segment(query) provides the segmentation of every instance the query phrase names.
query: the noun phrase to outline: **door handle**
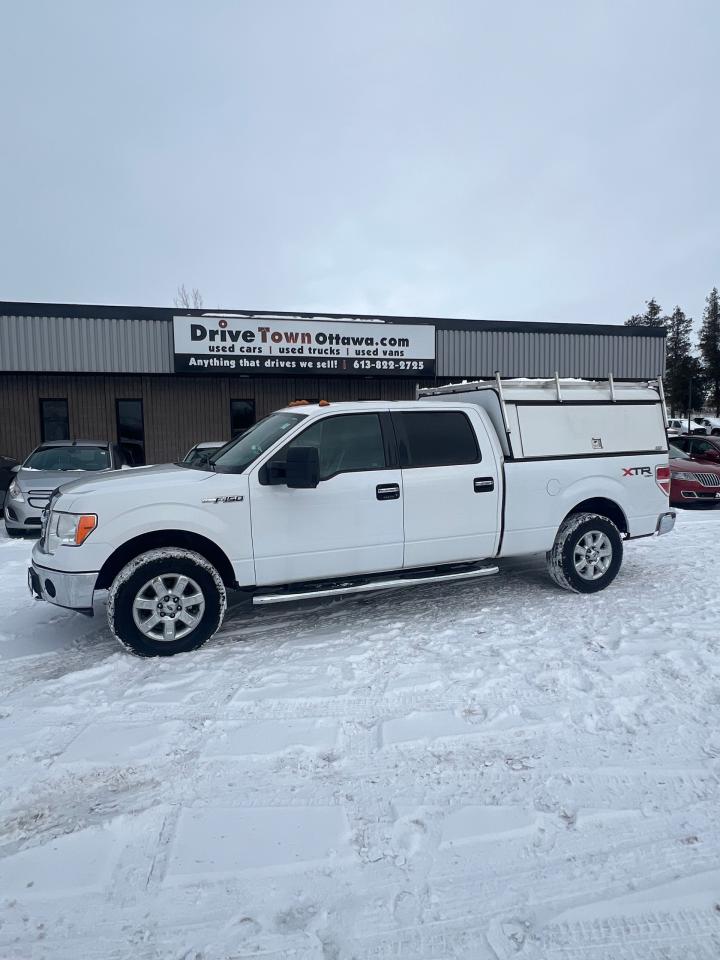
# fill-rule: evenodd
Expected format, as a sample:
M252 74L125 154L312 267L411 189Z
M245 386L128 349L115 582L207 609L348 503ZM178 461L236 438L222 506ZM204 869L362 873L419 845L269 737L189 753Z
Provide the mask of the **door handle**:
M474 478L474 492L478 493L491 492L494 490L495 483L494 482L494 478L490 477L482 477L478 478Z
M400 499L400 489L399 484L380 484L376 486L376 498L381 501L386 500Z

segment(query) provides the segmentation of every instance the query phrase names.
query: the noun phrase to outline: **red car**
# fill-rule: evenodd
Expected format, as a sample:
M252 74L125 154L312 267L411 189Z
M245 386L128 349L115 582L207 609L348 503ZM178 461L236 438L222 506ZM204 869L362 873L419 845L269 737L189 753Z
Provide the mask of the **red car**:
M693 460L713 464L720 464L720 436L709 436L705 437L695 436L681 436L672 439L672 444Z
M701 503L720 503L720 462L701 461L695 460L673 443L669 448L669 461L671 481L670 500L672 505L685 506Z

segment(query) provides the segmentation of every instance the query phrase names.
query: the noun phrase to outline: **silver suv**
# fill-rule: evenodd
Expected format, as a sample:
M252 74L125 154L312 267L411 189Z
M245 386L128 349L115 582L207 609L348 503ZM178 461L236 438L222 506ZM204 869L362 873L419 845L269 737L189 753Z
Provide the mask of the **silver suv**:
M39 445L20 466L14 469L15 474L5 495L4 516L7 531L10 536L19 537L26 533L40 533L42 512L54 490L63 484L72 482L80 472L116 470L128 465L127 459L119 446L106 441L93 441L77 440L49 442Z

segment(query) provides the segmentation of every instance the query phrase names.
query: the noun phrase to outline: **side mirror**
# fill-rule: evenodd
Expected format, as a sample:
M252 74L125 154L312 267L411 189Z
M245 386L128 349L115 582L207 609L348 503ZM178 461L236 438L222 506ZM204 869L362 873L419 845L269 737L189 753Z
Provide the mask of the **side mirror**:
M17 464L11 467L11 473L16 474L18 473L21 468L21 464Z
M716 450L708 450L704 455L705 459L715 462L720 462L720 451Z
M301 489L316 488L319 482L319 453L317 447L291 447L287 450L286 473L286 483L288 488Z

